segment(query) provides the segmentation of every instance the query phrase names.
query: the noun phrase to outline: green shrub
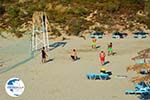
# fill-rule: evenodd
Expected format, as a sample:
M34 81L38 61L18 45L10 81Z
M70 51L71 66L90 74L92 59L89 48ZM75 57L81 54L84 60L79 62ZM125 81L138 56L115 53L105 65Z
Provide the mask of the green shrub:
M21 34L22 33L16 32L14 33L17 38L20 38L24 36Z
M28 9L27 7L27 12L29 13L29 17L33 17L32 16L35 11L37 11L37 6L35 5L31 5L33 6L29 5Z
M113 13L114 12L118 10L119 10L119 4L113 2L109 2L104 4L105 10Z
M58 37L62 35L61 34L57 29L53 28L52 27L52 32L55 34L52 34Z
M74 8L70 8L65 12L68 14L76 15L83 16L89 13L88 9L87 9L83 7L78 7Z
M0 15L3 15L5 11L5 9L0 3Z
M61 3L67 3L67 4L72 2L74 0L60 0Z
M144 10L150 17L150 0L146 0L148 1L145 1L145 5Z
M19 38L23 36L21 33L22 32L18 32L17 27L19 27L23 22L18 18L20 17L15 17L17 18L13 18L9 20L9 25L10 23L11 28L10 32L14 34L15 36Z
M95 29L94 30L98 32L102 32L102 29L99 27L95 27Z
M66 12L68 14L75 14L75 12L73 8L69 8Z
M65 17L60 15L61 16L56 17L55 20L57 23L64 23L65 21Z
M78 3L83 5L84 4L90 4L95 3L100 1L102 0L75 0L77 3L78 1Z
M18 7L10 6L9 8L8 6L7 12L10 16L10 17L14 18L18 16L19 11L20 11Z
M145 22L149 29L150 29L150 17L149 20L148 20Z
M88 12L89 11L85 8L83 7L79 7L75 9L75 14L82 16L87 14Z
M128 2L134 4L139 4L144 2L144 0L125 0Z
M29 13L29 17L33 17L32 16L35 11L45 11L46 2L45 4L45 2L40 3L42 2L38 2L34 4L31 3L31 5L30 3L27 9L28 13Z
M72 19L69 26L70 26L69 29L70 27L69 31L69 35L73 35L78 36L80 32L84 30L84 26L83 28L85 22L84 21L83 19L77 18L79 19L75 18L73 19Z

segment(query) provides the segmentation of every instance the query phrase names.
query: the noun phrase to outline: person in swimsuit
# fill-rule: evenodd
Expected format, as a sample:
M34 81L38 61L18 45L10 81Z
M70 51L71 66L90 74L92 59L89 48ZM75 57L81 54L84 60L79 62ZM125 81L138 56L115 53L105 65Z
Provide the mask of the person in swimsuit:
M73 49L71 55L72 60L75 61L77 60L77 54L76 49Z
M109 45L108 43L108 56L111 55L112 55L113 51L112 47L112 43L111 41Z
M42 51L41 49L42 59L42 63L46 63L46 57L48 56L45 51L45 47L43 47Z
M97 42L96 38L93 38L92 41L92 48L95 49L96 49L96 40Z
M104 51L101 51L99 57L100 55L100 59L101 65L104 65L105 61L105 55Z

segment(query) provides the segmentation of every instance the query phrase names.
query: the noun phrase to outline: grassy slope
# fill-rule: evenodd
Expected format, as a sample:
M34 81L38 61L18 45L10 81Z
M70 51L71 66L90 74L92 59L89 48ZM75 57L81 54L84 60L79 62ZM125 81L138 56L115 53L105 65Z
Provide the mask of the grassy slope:
M0 17L1 15L0 22L0 28L7 29L10 27L9 30L11 30L12 33L17 33L17 32L16 28L25 23L28 21L31 21L32 15L34 12L35 11L46 11L48 16L49 21L61 24L65 26L68 25L70 26L70 29L68 33L76 35L81 31L88 28L92 23L87 22L84 20L83 19L84 16L88 16L91 12L97 9L101 12L103 12L106 16L106 18L96 19L105 22L108 22L104 19L120 15L122 14L133 15L139 10L144 10L145 8L145 4L144 0L54 0L24 0L27 2L21 3L18 2L23 0L0 0L0 6L1 10ZM146 22L144 18L144 21Z

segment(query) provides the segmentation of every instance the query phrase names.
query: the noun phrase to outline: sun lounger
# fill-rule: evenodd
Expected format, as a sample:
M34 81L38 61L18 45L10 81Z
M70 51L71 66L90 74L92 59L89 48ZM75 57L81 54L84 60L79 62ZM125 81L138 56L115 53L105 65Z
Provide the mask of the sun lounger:
M135 60L135 63L138 64L144 64L144 62L145 64L144 59L139 59L141 60Z
M142 88L139 88L135 90L127 90L126 89L125 94L130 94L143 95L150 95L150 87L146 87Z
M149 95L150 93L150 87L144 87L146 88L142 88L138 90L136 90L136 94L140 94L143 95L144 94L145 95Z
M150 72L147 70L141 70L140 73L143 74L149 74Z
M106 73L100 73L98 74L92 73L88 74L87 73L87 77L88 79L97 80L95 79L105 80L109 79L109 77L110 75Z
M93 73L89 73L88 75L87 73L87 78L89 79L93 79L91 80L95 79L96 75Z
M133 90L127 90L126 89L125 94L135 94L135 91Z
M149 100L150 96L150 86L144 83L145 82L139 82L141 83L135 84L135 90L127 90L126 89L125 94L134 95L138 95L141 97L138 97L142 100Z
M140 95L146 93L148 93L143 90L127 90L126 89L125 94L136 95Z
M144 82L139 82L141 83L135 84L135 89L138 90L147 86L146 85Z

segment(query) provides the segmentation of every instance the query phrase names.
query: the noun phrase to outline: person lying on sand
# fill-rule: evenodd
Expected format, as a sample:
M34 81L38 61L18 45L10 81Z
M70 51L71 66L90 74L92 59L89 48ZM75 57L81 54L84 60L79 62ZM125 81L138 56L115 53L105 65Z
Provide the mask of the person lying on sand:
M41 49L42 59L42 63L46 63L46 57L48 57L47 53L46 55L45 47L43 47L42 51Z
M76 49L73 49L71 55L72 60L75 61L78 59L77 54L77 53Z

